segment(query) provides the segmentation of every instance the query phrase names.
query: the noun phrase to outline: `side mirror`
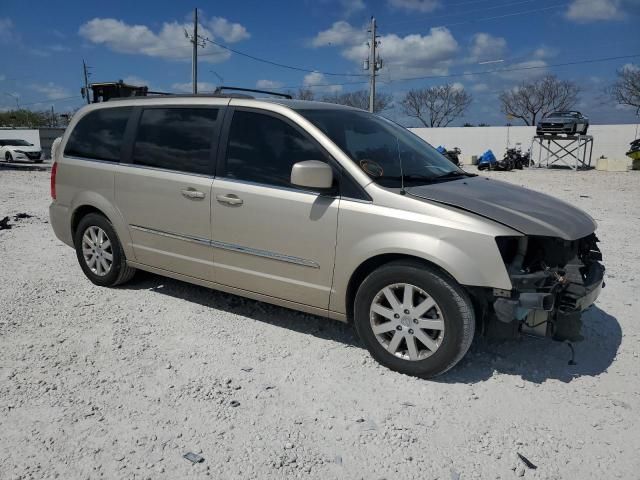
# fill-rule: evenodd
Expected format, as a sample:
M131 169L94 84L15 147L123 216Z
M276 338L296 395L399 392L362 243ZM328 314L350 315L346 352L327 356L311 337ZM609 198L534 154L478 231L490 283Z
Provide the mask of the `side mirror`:
M316 160L310 160L297 163L293 165L291 173L291 183L298 186L316 189L328 189L332 187L333 183L333 170L327 163Z

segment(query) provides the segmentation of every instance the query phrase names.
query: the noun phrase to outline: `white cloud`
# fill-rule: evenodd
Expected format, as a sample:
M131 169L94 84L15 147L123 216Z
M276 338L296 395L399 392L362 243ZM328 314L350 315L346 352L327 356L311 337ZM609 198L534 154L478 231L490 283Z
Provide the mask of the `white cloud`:
M349 23L345 21L336 21L329 29L319 32L314 38L311 43L313 47L335 46L352 45L366 41L366 33L364 29L359 29L355 28Z
M49 82L46 84L34 84L30 85L31 89L46 96L50 100L55 100L71 96L70 91L65 88L55 84L53 82Z
M485 92L489 90L489 86L485 83L475 83L471 88L472 91L477 92Z
M306 75L303 80L303 85L306 87L313 88L314 92L325 92L334 93L342 91L342 86L338 85L329 85L330 81L326 79L325 75L319 72L313 72Z
M557 49L553 47L542 46L533 51L533 56L534 58L543 59L555 57L558 53Z
M80 26L79 33L82 37L95 44L103 44L112 50L120 53L137 54L173 60L189 60L191 56L191 44L185 36L185 29L188 33L192 27L189 23L167 22L163 23L159 31L155 32L145 25L131 25L113 18L95 18ZM199 55L202 62L217 63L225 61L231 56L231 52L206 42L204 48L200 49ZM219 32L223 33L229 41L237 41L248 34L244 28L238 24L222 23L218 18L215 25ZM205 37L216 39L214 32L202 25L199 32Z
M11 19L6 17L4 18L0 18L0 41L8 41L12 39L13 33L13 23Z
M185 82L183 83L175 83L171 85L172 89L180 93L192 93L192 82ZM208 82L198 82L198 93L210 92L214 92L216 85Z
M214 35L221 37L225 42L234 43L243 40L248 39L250 35L244 26L238 23L230 23L227 19L220 17L213 17L208 23L209 26Z
M392 7L409 11L430 12L434 10L440 6L440 2L437 0L388 0L388 4Z
M361 11L365 9L365 4L363 0L340 0L340 4L342 5L344 12L344 16L349 16L357 12Z
M547 73L548 69L546 67L548 63L541 59L534 59L532 60L511 64L505 67L506 70L513 69L521 69L523 70L507 71L498 72L497 75L505 79L516 81L528 80L532 78L541 76Z
M128 75L130 76L127 76L122 79L125 84L137 86L149 86L150 82L147 80L137 76L133 75Z
M565 14L568 19L574 21L583 23L604 20L613 20L622 18L622 13L621 6L622 0L573 0Z
M265 79L261 79L256 82L256 88L261 89L277 89L283 86L282 82L280 82L272 80Z
M465 87L464 86L461 82L455 82L452 84L452 88L459 91L464 90Z
M431 28L428 35L413 34L402 37L395 34L384 35L380 38L381 46L379 50L385 66L390 71L397 77L427 74L446 74L455 54L458 50L458 43L447 28ZM359 64L368 57L368 48L365 43L348 47L343 53L345 57Z
M479 62L497 60L502 59L502 55L506 52L507 43L505 39L501 37L497 37L487 33L476 33L473 37L470 52L472 62Z

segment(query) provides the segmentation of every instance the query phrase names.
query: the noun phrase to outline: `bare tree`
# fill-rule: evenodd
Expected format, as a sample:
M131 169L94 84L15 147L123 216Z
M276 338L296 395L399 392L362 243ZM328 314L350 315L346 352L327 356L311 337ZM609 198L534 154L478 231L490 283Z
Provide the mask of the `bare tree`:
M403 111L406 115L416 118L426 127L446 127L455 119L461 117L472 102L472 95L458 86L451 84L446 84L441 86L437 86L414 90L407 92L401 103Z
M549 75L535 81L524 82L512 89L504 91L500 94L501 110L504 114L520 119L527 125L535 125L538 118L556 110L569 110L576 104L580 90L576 84L570 81L558 79L555 75Z
M350 106L366 110L369 108L369 92L366 90L358 90L358 91L339 93L334 93L329 95L325 95L322 100L326 102ZM393 102L393 98L392 95L382 92L377 92L376 95L374 107L374 111L377 112L383 111L391 107Z
M640 108L640 68L628 66L617 71L617 80L608 90L609 92L618 104Z
M310 88L302 87L297 90L297 91L294 92L290 91L285 92L293 97L292 98L300 100L314 100L315 98L315 94Z

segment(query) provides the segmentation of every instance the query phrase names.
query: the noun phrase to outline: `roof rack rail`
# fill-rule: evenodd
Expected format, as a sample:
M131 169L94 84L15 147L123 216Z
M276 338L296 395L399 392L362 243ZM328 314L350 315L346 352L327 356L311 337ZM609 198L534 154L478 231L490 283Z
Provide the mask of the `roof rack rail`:
M265 94L269 95L276 96L288 99L292 99L292 95L280 93L270 91L254 89L243 88L237 87L224 86L220 86L215 89L214 94L222 94L223 90L228 90L244 92L248 92Z

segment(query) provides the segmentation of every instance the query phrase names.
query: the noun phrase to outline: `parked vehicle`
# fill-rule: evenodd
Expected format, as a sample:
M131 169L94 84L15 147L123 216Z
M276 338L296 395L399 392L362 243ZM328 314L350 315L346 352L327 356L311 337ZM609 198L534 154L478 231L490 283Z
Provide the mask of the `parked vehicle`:
M593 219L582 211L549 196L464 172L411 132L382 117L346 106L275 98L257 99L215 95L130 98L85 106L75 114L56 153L51 176L50 222L57 238L75 249L82 272L97 286L115 286L129 281L138 269L353 324L372 356L386 367L408 374L431 378L447 371L462 359L476 334L499 327L563 339L577 330L581 312L594 302L602 286L603 273Z
M40 148L22 139L0 139L0 159L10 162L17 160L30 160L40 164L42 161Z
M444 146L440 146L435 149L442 154L447 158L455 165L459 166L460 164L459 156L461 153L461 149L455 146L453 150L447 150Z
M555 135L559 134L574 135L578 134L582 135L586 135L589 125L589 118L577 111L556 111L545 115L538 123L536 131L537 135Z

